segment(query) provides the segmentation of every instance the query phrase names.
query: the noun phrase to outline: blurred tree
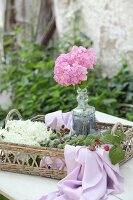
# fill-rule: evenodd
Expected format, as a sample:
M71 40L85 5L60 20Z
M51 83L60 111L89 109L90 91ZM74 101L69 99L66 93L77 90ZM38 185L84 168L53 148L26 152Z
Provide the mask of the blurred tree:
M22 33L18 35L17 42L20 42L21 40L26 38L32 41L36 41L39 43L47 44L53 35L55 30L55 22L53 8L53 1L51 0L45 1L47 0L27 0L29 1L23 0L10 0L6 1L5 24L5 30L8 34L12 35L14 28L18 27L22 27L21 28Z

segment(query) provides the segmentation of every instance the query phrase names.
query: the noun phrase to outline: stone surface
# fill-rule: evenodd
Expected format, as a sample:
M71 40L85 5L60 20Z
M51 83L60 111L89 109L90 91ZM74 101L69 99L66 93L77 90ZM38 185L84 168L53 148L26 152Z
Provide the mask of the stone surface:
M2 35L4 31L3 32L4 28L4 14L5 10L6 0L0 0L0 65L3 61L4 63L4 57L3 42L3 36Z
M120 67L124 58L129 62L131 70L133 70L133 44L132 46L133 38L133 25L132 21L133 17L133 4L132 0L100 0L92 1L94 0L86 0L82 1L78 0L54 0L55 10L56 15L58 32L60 36L66 32L68 28L72 28L70 22L73 16L75 11L78 11L80 14L79 29L89 37L94 42L94 46L98 59L98 63L105 66L104 71L107 75L112 75L116 73Z
M11 93L6 91L1 94L0 95L0 106L4 109L8 108L11 104L10 94Z

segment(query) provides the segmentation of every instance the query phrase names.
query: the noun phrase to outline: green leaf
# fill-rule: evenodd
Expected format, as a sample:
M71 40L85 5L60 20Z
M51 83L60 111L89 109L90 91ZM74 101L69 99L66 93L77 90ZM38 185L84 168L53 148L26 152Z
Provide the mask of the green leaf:
M120 145L121 139L120 140L119 136L113 136L113 140L112 144L115 145Z
M92 136L87 136L86 140L85 141L85 145L87 146L92 144L95 140L96 139Z
M82 81L80 85L78 86L82 89L83 89L87 87L88 85L88 81Z
M113 143L111 144L118 145L119 145L123 139L124 139L126 135L120 131L118 131L120 130L116 131L113 139Z
M61 135L58 131L56 134L57 138L61 138Z
M109 154L109 156L112 163L113 164L115 165L116 164L123 160L125 156L125 153L120 146L114 146L110 149Z
M87 146L92 144L96 139L99 139L99 136L97 135L88 135L85 140L85 145L87 145Z
M115 135L111 135L111 130L109 130L105 133L104 133L103 137L101 139L104 144L108 144L119 145L122 140L124 139L125 135L125 134L120 131L119 130L115 132Z
M114 138L110 133L105 133L101 139L101 141L105 144L113 144Z
M115 135L119 137L121 141L122 140L127 136L124 134L124 133L118 130L118 131L115 132Z

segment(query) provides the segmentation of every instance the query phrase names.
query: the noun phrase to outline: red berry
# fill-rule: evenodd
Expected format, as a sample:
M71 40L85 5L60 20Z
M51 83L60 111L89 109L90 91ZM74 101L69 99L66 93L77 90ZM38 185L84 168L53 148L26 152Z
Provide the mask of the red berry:
M109 146L107 144L105 147L104 145L104 150L107 151L109 151Z

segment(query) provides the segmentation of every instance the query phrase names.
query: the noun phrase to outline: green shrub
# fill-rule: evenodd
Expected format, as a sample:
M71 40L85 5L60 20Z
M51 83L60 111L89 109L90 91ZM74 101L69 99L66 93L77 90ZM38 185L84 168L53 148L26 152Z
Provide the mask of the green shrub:
M89 100L91 104L95 106L97 110L113 115L124 118L126 118L132 121L133 119L133 75L130 71L127 65L124 62L123 66L116 76L112 77L114 78L105 77L105 78L95 74L90 77L88 91L90 98Z
M11 97L13 104L12 106L18 109L22 112L23 116L27 118L37 114L50 112L61 109L65 112L72 109L76 102L74 96L74 87L67 88L63 87L54 82L53 76L54 60L50 59L49 58L48 54L49 53L45 54L45 50L41 47L35 44L31 44L24 41L23 46L25 47L21 47L13 52L9 51L8 56L10 60L11 65L4 65L2 68L2 78L0 86L0 92L6 90L10 90L12 94Z
M4 196L1 194L0 195L0 200L10 200L8 199Z

